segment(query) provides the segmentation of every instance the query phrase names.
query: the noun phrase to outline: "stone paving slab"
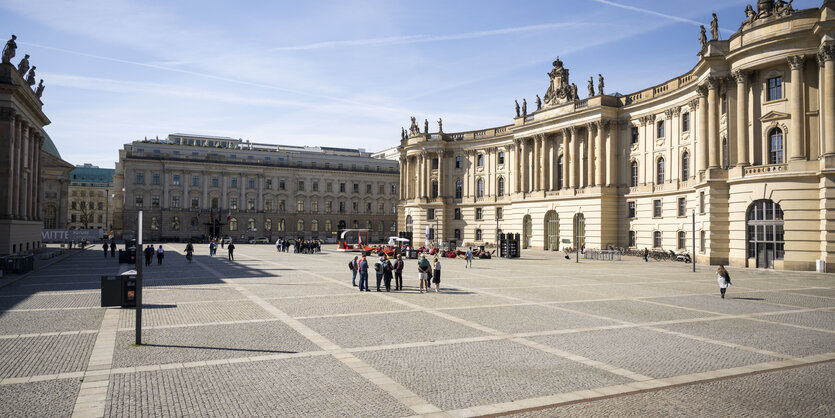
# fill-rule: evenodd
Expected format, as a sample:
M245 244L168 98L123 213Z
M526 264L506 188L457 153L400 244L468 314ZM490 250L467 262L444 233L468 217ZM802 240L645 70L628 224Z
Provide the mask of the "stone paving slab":
M51 294L36 294L0 297L0 312L12 309L43 309L91 307L100 307L101 303L101 297L100 293Z
M433 291L428 294L423 294L419 293L419 287L404 286L404 292L394 292L387 294L395 298L426 308L433 309L456 308L463 307L485 305L497 305L517 302L503 298L467 290L462 290L455 287L441 287L441 291L437 293Z
M835 364L828 363L782 371L765 373L672 388L661 391L653 391L510 415L515 418L571 417L612 416L613 412L619 417L708 416L749 417L830 417L835 415Z
M756 300L773 303L799 307L814 308L824 308L835 307L835 299L811 296L800 295L792 293L782 292L736 292L732 285L725 297L729 299L739 299Z
M238 299L244 299L239 292L230 287L224 285L212 286L189 285L187 286L158 286L146 288L143 294L143 301L149 303L166 303L189 302L216 301L222 301Z
M534 305L516 306L481 308L448 310L448 314L475 322L506 333L517 333L582 328L602 326L617 325L617 322L597 318L585 315Z
M719 296L717 290L717 295L695 295L674 297L642 299L646 302L654 302L707 311L722 314L735 315L782 311L789 310L793 308L759 301L742 299L723 299Z
M527 347L507 341L494 341L366 352L361 352L356 355L396 381L434 404L446 409L458 409L473 405L512 401L577 389L583 389L625 383L631 380Z
M86 366L96 338L96 334L78 334L6 339L0 339L0 378L48 375L71 372L83 371Z
M605 301L574 303L564 303L554 305L569 309L605 317L616 320L638 323L711 317L716 315L712 314L700 312L672 307L661 306L636 300L616 300L612 301Z
M318 347L288 326L280 322L271 322L151 329L143 331L142 339L146 346L138 347L132 345L135 341L135 331L122 331L117 334L116 347L113 362L115 367L125 367L158 364L181 363L220 359L260 356L275 354L288 354L318 350Z
M75 400L81 384L79 379L62 379L46 381L6 385L0 385L0 416L7 417L67 417L72 414Z
M332 357L317 357L201 367L114 375L111 378L105 416L131 417L155 415L166 416L211 416L220 415L243 416L278 416L295 417L306 416L339 417L408 416L413 412Z
M604 293L600 293L599 286L587 286L583 287L575 286L570 287L562 286L556 287L537 287L523 288L493 289L487 290L491 293L508 297L522 299L526 301L539 302L545 303L550 302L556 302L575 301L599 299L608 297Z
M321 295L343 294L351 290L350 289L331 282L326 282L316 279L305 282L273 283L267 283L256 285L243 285L248 289L263 298L287 297L296 296Z
M199 324L199 323L272 318L269 314L254 303L247 301L238 301L234 302L206 302L199 304L162 304L143 306L142 325L149 326L188 324ZM136 319L134 309L121 309L119 328L134 327Z
M367 315L355 317L313 318L300 321L327 338L345 348L405 343L410 342L441 340L481 336L485 334L472 328L452 322L424 312L395 312L395 313ZM424 295L429 298L434 295Z
M813 288L809 289L795 289L787 291L790 293L803 294L813 296L826 297L835 299L835 289L827 288Z
M674 331L767 350L795 356L805 356L826 353L835 351L835 334L821 332L743 319L722 319L722 320L665 325L657 327Z
M296 317L301 317L327 315L350 314L390 311L403 311L412 309L407 306L383 299L365 292L357 291L348 295L325 296L314 298L288 299L272 299L267 301L289 315Z
M778 358L689 339L639 328L626 328L601 331L593 331L537 337L531 337L532 340L595 360L655 378L661 378L740 366L778 360ZM717 326L722 326L716 321L710 321Z
M797 325L814 328L835 331L835 311L811 311L807 312L789 313L758 316L758 319Z
M104 314L104 309L100 308L93 309L40 311L4 312L0 313L0 335L73 331L98 329Z

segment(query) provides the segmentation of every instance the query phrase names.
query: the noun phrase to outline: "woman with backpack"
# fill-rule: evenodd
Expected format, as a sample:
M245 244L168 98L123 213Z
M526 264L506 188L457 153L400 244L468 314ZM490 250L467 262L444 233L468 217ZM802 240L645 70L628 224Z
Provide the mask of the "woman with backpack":
M730 275L724 267L721 264L717 270L717 279L720 289L721 298L725 298L726 289L731 285Z

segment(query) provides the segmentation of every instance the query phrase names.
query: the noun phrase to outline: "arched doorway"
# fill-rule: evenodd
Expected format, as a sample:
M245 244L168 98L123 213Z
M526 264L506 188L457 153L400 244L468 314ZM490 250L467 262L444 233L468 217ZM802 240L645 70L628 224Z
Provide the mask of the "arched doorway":
M339 220L337 228L339 232L343 230L346 229L346 221L344 220Z
M552 210L547 212L544 218L544 229L545 233L544 238L544 249L555 251L559 250L559 219L558 214Z
M531 244L532 234L532 220L530 215L525 215L523 219L523 231L522 248L526 249L530 248Z
M783 212L780 205L770 200L757 200L748 207L747 222L747 250L748 258L754 258L756 268L773 268L775 259L783 259L785 246Z
M573 231L573 235L572 239L574 243L574 249L580 249L584 246L585 242L585 221L583 213L579 213L574 216Z
M410 232L409 233L413 232L413 218L410 216L412 215L407 215L406 220L406 232Z

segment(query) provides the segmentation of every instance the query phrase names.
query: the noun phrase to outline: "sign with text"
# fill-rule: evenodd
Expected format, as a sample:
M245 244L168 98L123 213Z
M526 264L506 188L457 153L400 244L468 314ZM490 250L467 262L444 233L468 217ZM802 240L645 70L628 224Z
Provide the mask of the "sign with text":
M51 229L42 229L42 242L47 243L65 243L73 241L78 242L84 240L91 242L98 242L105 234L102 229L75 229L71 230Z

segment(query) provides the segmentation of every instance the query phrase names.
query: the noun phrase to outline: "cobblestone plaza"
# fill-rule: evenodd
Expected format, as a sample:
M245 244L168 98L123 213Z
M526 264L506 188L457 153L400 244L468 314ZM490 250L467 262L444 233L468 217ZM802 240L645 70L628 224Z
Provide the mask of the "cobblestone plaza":
M686 264L628 259L618 262L564 260L557 253L525 252L520 260L475 260L473 269L464 269L464 260L444 260L441 293L418 294L414 260L407 260L404 292L376 293L372 269L371 292L356 292L346 265L350 256L327 247L318 255L276 253L272 245L238 245L233 263L222 253L212 259L201 246L190 265L181 254L184 244L163 245L167 252L163 265L154 264L145 270L143 346L134 346L134 309L100 308L100 276L118 274L120 265L97 250L80 250L0 290L0 416L477 416L495 414L522 416L823 416L835 415L835 278L831 274L731 269L734 284L720 300L713 267L699 266L694 274Z

